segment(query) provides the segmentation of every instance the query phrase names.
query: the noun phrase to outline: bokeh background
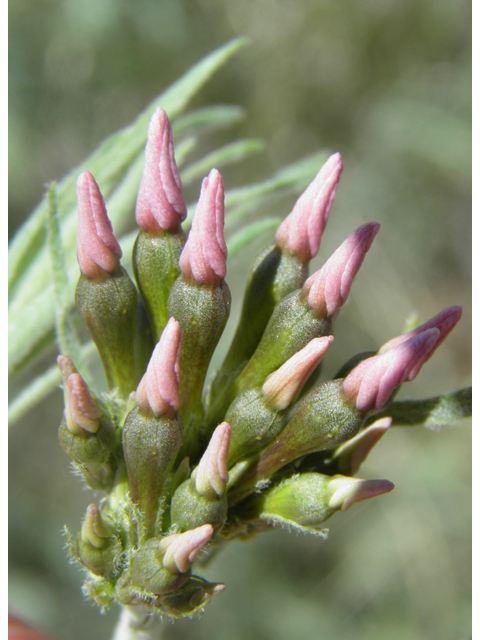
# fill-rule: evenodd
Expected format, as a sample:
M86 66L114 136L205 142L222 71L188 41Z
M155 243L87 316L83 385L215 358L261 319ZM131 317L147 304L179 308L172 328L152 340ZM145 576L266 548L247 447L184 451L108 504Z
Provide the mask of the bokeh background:
M468 385L471 373L471 6L467 0L188 0L16 0L10 3L10 231L12 235L42 196L46 181L62 177L89 154L106 135L131 122L153 97L207 53L237 35L248 35L252 43L220 71L194 101L194 107L218 102L242 104L248 117L233 129L205 142L204 153L215 143L243 136L264 138L266 150L248 162L223 172L227 188L267 177L278 168L322 148L343 153L344 171L315 270L358 225L375 219L383 225L336 325L336 339L325 367L326 377L355 352L373 349L402 331L406 318L416 311L422 322L450 304L464 305L462 322L416 380L402 389L401 397L425 397ZM190 638L348 640L467 640L471 635L471 432L468 420L437 433L421 428L393 429L371 454L359 475L391 479L397 487L392 494L358 505L330 520L328 542L278 531L244 544L235 542L205 568L205 577L226 582L228 589L209 605L203 619L166 624L166 639ZM63 407L59 390L10 431L10 608L59 640L108 639L118 611L103 615L80 595L81 574L67 564L61 530L65 523L75 532L91 496L69 472L67 459L56 442L56 431ZM236 300L225 338L232 334L248 263L270 239L264 237L230 262L228 280ZM273 214L287 215L294 199L279 202Z

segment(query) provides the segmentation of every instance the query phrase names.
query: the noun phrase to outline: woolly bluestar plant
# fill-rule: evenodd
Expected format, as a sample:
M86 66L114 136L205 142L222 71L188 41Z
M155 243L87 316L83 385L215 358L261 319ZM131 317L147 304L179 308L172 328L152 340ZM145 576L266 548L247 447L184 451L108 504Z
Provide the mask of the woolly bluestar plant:
M249 273L237 331L221 365L209 381L206 373L230 314L231 296L227 282L227 249L224 236L224 183L220 172L213 168L204 180L189 235L181 228L187 214L174 153L172 132L166 112L159 108L151 119L136 209L139 230L133 249L134 283L121 264L122 252L114 234L100 190L92 174L85 170L77 179L78 223L77 253L80 273L75 296L76 306L100 354L110 390L106 395L89 388L69 357L59 356L65 400L64 417L59 431L60 443L87 485L101 497L89 506L78 535L69 535L70 554L86 570L84 592L103 608L119 602L124 612L116 638L155 638L161 617L179 618L202 611L209 599L226 588L222 582L208 582L195 572L197 554L205 555L235 539L244 539L280 526L325 537L324 521L355 503L393 490L391 481L355 478L369 451L394 423L407 422L426 405L394 402L400 385L413 379L461 318L461 307L447 308L423 325L384 344L377 352L355 355L332 380L320 381L321 363L333 341L335 321L380 227L373 221L356 229L315 274L308 276L308 263L317 254L342 172L341 154L332 154L279 227L274 242L256 257ZM443 402L467 402L466 395L458 391Z

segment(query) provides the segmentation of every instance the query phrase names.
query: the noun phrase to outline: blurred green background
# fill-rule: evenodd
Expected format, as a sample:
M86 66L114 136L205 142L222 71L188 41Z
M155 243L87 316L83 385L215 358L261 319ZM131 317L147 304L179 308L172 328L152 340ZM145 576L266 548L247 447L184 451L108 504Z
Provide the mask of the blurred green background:
M323 148L343 153L344 172L320 252L311 269L317 269L356 226L375 219L383 225L335 327L336 338L325 367L326 378L354 353L375 348L402 330L407 316L417 311L422 322L446 306L462 303L465 313L459 326L414 382L401 389L401 397L424 397L468 385L471 373L471 6L464 0L243 0L43 0L18 0L10 3L10 231L11 235L40 199L46 182L63 176L92 151L106 135L131 122L154 96L210 51L237 35L248 35L252 43L219 72L195 100L194 107L218 102L242 104L248 117L232 130L206 142L202 154L222 138L262 137L266 150L249 162L223 171L227 188L265 178L284 165ZM332 518L328 542L276 531L246 544L234 543L205 569L205 577L226 582L227 590L213 601L202 619L166 625L165 638L291 639L354 640L467 640L471 634L471 433L468 421L436 433L420 428L391 430L370 456L359 475L391 479L396 491ZM56 432L63 407L60 390L10 431L10 609L61 640L108 639L118 611L103 615L80 595L81 573L67 564L61 530L65 523L75 532L91 497L68 470L68 460L58 446ZM230 262L227 280L236 302L224 339L233 333L248 262L271 239L264 237ZM294 199L280 202L273 214L287 215ZM185 196L188 203L196 198L199 187Z

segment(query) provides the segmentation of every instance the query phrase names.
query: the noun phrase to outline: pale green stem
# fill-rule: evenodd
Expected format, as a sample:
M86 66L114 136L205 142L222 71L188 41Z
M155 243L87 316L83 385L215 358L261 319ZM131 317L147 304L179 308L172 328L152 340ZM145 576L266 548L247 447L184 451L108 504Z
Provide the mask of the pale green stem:
M112 640L162 640L163 624L161 618L156 614L152 614L152 610L144 605L124 605L122 609L119 621L114 633Z

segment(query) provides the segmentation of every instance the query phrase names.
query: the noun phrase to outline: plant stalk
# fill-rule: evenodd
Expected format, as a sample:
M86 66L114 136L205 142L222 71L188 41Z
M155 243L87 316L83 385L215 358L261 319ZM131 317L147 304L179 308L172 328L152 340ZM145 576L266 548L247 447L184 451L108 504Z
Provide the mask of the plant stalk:
M152 614L152 610L144 605L123 605L119 621L114 633L112 640L161 640L162 636L163 627L161 618L155 613Z

